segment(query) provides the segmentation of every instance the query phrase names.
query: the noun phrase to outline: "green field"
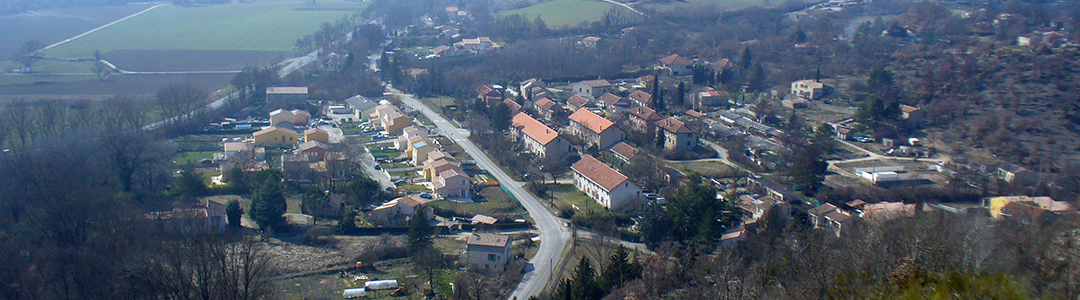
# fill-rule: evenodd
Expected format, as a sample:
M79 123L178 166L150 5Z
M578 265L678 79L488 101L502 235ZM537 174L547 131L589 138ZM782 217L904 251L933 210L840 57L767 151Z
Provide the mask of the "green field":
M304 5L296 2L272 2L205 6L201 7L184 7L165 5L70 42L48 50L43 53L46 57L80 57L91 56L95 50L103 53L121 49L158 50L223 50L246 51L294 51L295 40L317 30L322 22L332 22L356 12L337 5L331 8L342 10L303 10ZM358 4L353 6L358 10L362 7Z
M594 0L555 0L519 9L502 12L498 15L503 16L514 14L519 14L524 16L529 20L534 20L538 14L544 20L548 27L553 28L557 28L567 26L576 26L583 22L588 22L601 21L603 14L616 5ZM629 14L636 14L628 11Z

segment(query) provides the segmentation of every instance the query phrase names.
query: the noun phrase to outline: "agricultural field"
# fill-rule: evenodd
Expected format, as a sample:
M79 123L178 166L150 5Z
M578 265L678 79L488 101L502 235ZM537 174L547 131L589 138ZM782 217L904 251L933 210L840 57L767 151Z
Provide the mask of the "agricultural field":
M1 97L16 95L113 95L149 95L164 85L181 81L192 81L201 88L212 91L226 86L232 74L208 74L199 72L214 71L235 71L247 66L266 66L297 55L294 50L296 39L316 31L323 22L331 22L354 14L363 8L363 4L335 3L308 6L299 2L263 2L193 7L162 5L130 18L41 52L42 56L55 60L42 61L34 65L35 75L0 74ZM100 52L103 58L122 70L134 72L194 72L190 74L153 75L137 74L115 75L106 80L99 80L90 72L91 62L68 62L63 59L93 58L95 52ZM110 20L93 23L73 23L66 36L36 38L46 43L62 40L150 7L134 5L123 14L112 12ZM0 47L18 48L26 37L14 38L0 38ZM13 61L0 61L0 70L10 70L19 66ZM0 28L18 28L5 19L0 19Z
M533 20L539 15L550 28L571 27L576 26L584 22L593 22L601 20L605 12L616 6L613 4L596 0L555 0L519 9L501 12L499 16L505 16L513 14L518 14L522 15L529 20ZM634 14L628 11L627 13Z
M47 45L53 44L116 20L149 8L152 4L134 4L132 5L89 7L67 8L51 10L30 12L13 15L0 16L0 44L0 55L6 56L12 53L25 42L31 40L37 40Z

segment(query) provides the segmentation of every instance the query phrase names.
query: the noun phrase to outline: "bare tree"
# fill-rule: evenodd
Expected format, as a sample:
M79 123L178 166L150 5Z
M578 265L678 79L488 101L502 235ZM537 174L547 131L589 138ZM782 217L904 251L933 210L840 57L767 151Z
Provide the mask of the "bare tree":
M32 72L32 65L42 58L38 53L44 47L43 43L37 40L31 40L26 42L12 55L12 59L24 65L27 70L28 71Z
M29 141L35 134L34 126L32 117L30 114L29 104L22 100L18 100L18 101L10 103L4 111L7 124L19 139L22 147L26 147Z

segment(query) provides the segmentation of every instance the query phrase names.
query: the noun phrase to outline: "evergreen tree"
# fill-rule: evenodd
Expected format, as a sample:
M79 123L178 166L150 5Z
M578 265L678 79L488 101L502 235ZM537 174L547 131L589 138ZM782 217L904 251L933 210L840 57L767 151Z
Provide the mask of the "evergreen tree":
M308 188L302 199L301 208L302 213L310 215L317 216L329 205L329 197L319 189L313 186Z
M744 71L749 69L753 64L753 56L751 52L749 47L745 47L740 57L740 66Z
M640 277L641 269L636 263L629 261L628 252L624 247L619 246L615 253L610 256L607 268L603 270L600 278L600 282L604 290L609 292L620 287L625 283L636 278Z
M586 257L582 257L574 271L574 273L571 281L572 285L572 299L578 300L595 299L600 299L605 295L599 284L595 278L595 273L588 258Z
M675 96L675 101L677 105L684 105L685 99L686 88L684 83L683 82L679 82L677 86L677 93Z
M255 194L251 204L250 211L253 219L263 229L267 228L280 229L285 223L285 219L283 215L288 207L281 186L280 181L275 182L266 182Z
M812 195L822 186L828 166L820 147L813 146L795 148L795 159L791 174L793 182L801 188L805 195Z
M491 107L491 111L489 113L491 124L494 130L498 131L502 131L507 129L510 127L512 116L510 115L511 111L509 107L504 103L499 103L496 105Z
M338 222L339 230L343 233L347 233L351 231L356 228L355 221L356 212L350 207L346 207L342 216L342 219Z
M434 230L429 223L428 217L424 211L421 208L410 220L407 234L408 240L408 245L410 253L418 253L432 246Z
M241 225L241 220L243 212L239 202L236 200L232 200L227 203L226 210L227 221L228 225L235 228L239 228Z

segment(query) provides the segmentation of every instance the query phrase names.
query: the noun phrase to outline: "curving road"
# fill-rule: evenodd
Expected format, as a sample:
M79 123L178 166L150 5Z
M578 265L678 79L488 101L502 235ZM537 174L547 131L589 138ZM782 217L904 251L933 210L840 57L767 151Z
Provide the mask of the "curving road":
M530 261L522 280L510 296L511 299L526 299L531 296L540 294L550 280L554 266L559 262L570 238L570 233L561 220L557 218L549 211L531 194L526 191L509 176L472 142L456 127L440 115L412 96L401 92L391 87L387 87L387 91L399 97L404 104L421 112L433 122L443 134L452 139L474 158L480 167L490 172L523 205L533 219L540 232L541 243L538 251Z

